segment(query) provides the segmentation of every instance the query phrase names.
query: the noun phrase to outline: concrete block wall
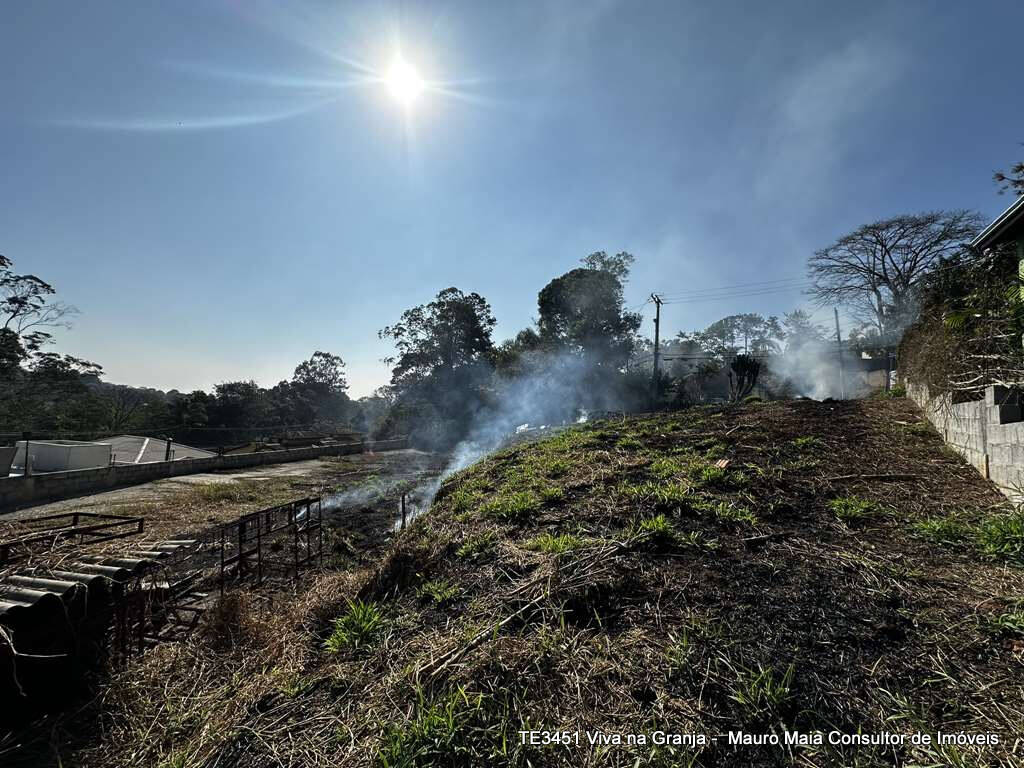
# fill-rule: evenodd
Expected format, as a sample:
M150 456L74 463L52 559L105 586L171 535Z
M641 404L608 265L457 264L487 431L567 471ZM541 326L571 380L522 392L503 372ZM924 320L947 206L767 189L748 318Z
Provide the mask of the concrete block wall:
M1007 497L1016 502L1024 502L1024 404L1019 393L1000 386L987 387L984 400L954 404L948 396L931 398L926 387L907 384L908 395L921 406L927 417L941 433L947 443L959 453L985 477L992 480Z
M306 460L327 456L347 455L365 452L394 450L408 448L408 438L398 438L391 440L308 447L141 464L115 465L98 468L38 474L27 477L12 477L0 478L0 513L38 504L147 482L162 478L214 471Z

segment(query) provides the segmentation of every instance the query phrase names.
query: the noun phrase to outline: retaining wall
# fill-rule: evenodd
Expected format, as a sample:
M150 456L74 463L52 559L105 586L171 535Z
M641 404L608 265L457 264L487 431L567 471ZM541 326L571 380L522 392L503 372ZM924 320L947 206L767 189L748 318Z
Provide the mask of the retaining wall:
M943 436L946 442L959 453L985 477L992 480L1007 497L1018 502L1024 501L1024 414L1020 394L1004 387L995 386L986 388L984 400L953 404L949 396L930 398L926 387L907 385L908 395L921 406L928 418Z
M206 472L313 459L326 456L348 455L372 451L398 450L408 447L408 437L393 440L354 443L257 452L151 463L123 465L14 477L0 478L0 513L37 504L151 481L162 478Z

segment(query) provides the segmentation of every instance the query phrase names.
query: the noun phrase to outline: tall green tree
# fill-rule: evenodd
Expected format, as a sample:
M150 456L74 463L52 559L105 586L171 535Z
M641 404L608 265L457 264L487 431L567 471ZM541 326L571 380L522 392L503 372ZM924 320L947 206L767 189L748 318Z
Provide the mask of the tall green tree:
M623 280L633 259L630 255L627 261L619 261L606 268L583 267L574 269L550 281L538 294L538 332L542 342L585 358L594 365L616 369L623 367L634 347L641 320L640 314L625 311L623 296ZM602 264L604 254L596 254L584 259L584 263Z
M309 360L300 363L294 370L292 381L295 384L316 389L328 393L342 393L349 389L345 374L345 363L340 356L321 351L315 351Z
M413 427L434 442L446 442L460 438L485 397L484 389L491 376L494 347L491 335L496 322L488 302L478 293L466 293L453 287L440 291L432 302L405 310L398 323L386 327L379 332L380 338L393 340L397 354L384 360L392 366L391 391L397 407L422 413L424 418Z

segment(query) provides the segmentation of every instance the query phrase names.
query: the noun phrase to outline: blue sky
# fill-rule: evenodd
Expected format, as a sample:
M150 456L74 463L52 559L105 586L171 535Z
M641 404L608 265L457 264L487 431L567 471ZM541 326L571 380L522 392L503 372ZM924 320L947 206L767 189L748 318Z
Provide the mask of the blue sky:
M58 286L61 297L82 310L73 330L59 333L57 349L101 362L112 382L188 390L242 377L273 385L317 348L343 355L356 397L388 381L387 346L375 334L407 309L451 285L487 296L498 319L497 338L511 336L535 317L537 290L593 250L628 250L638 257L626 299L637 306L653 291L669 293L802 276L807 255L860 223L898 213L966 206L992 217L1011 201L998 195L990 174L1023 156L1024 111L1017 53L1006 34L1024 23L1021 3L601 2L446 3L60 2L5 3L0 24L0 252ZM798 288L754 297L666 305L662 334L691 330L735 311L779 313L807 303ZM433 85L406 111L371 74L387 70L397 51Z

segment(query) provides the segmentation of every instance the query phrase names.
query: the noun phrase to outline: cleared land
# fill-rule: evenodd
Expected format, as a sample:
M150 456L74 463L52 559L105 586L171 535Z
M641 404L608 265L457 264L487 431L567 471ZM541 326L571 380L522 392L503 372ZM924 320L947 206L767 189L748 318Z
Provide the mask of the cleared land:
M381 546L385 539L380 534L388 530L395 516L398 494L426 478L435 476L443 466L443 460L416 450L399 450L263 466L235 471L187 475L41 505L0 516L0 540L25 532L25 523L40 517L76 511L145 517L144 535L89 547L91 551L123 551L147 548L149 542L181 538L204 538L219 525L236 519L239 515L302 497L325 496L352 491L325 520L336 533L342 549L354 551Z
M191 643L159 647L107 684L93 705L46 731L66 764L103 766L428 765L734 766L1021 765L1024 706L1024 517L952 452L907 400L759 403L589 424L495 454L444 483L431 511L398 537L371 567L352 564L323 575L293 600L268 604L249 592L233 593ZM1000 745L728 746L725 734L742 729L755 734L789 731L998 734ZM658 745L589 746L586 732L632 734L660 730L720 737L699 748ZM581 732L581 745L522 745L518 733L524 727Z

